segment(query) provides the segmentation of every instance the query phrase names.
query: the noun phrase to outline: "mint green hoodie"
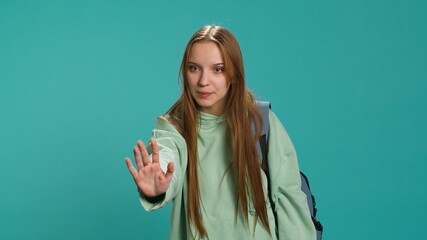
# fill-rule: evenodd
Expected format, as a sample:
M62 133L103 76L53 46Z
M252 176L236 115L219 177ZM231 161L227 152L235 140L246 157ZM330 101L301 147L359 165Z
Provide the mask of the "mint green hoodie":
M199 162L198 175L200 188L202 220L211 240L246 239L264 240L268 239L291 240L316 240L316 234L307 204L306 195L300 190L301 184L296 153L293 145L286 131L274 113L270 111L269 119L270 124L268 157L271 183L271 194L276 207L272 210L268 198L267 179L263 171L261 171L270 227L271 235L265 230L259 220L254 224L255 211L251 202L248 211L248 223L246 223L242 214L235 216L237 190L233 172L228 170L232 161L231 150L231 144L226 135L226 125L223 118L200 112L200 127L198 137L198 152ZM172 210L170 239L178 240L199 239L194 228L187 220L187 194L188 188L186 182L187 153L185 140L170 123L160 119L152 133L159 145L160 163L164 172L168 163L174 161L175 171L170 185L163 199L155 203L150 202L145 196L140 195L141 204L148 211L155 210L172 201L174 205ZM274 209L277 213L277 227L273 213ZM147 150L151 153L150 145Z

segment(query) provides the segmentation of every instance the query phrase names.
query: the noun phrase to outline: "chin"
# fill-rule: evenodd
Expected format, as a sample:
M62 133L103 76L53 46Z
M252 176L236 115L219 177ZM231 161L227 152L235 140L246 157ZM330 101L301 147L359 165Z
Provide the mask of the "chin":
M197 103L199 106L204 108L212 106L212 105L209 101L203 100L198 100Z

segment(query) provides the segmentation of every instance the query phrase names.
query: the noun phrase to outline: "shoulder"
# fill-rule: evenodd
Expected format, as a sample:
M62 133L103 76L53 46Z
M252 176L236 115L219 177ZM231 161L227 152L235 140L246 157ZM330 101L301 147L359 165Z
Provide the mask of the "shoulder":
M155 129L159 130L163 130L172 132L180 135L176 128L175 128L171 122L169 115L162 115L157 118L157 121Z
M174 145L176 145L181 148L182 147L186 147L185 141L183 137L177 130L173 125L165 116L160 116L162 117L158 117L156 125L152 132L153 137L159 140L171 142L174 142Z
M289 135L286 129L282 123L273 111L270 110L269 115L269 122L270 126L269 133L269 140L271 145L277 144L282 146L282 147L285 152L294 151L294 147Z
M279 126L283 127L283 125L275 113L270 109L269 112L269 123L271 127L274 127Z

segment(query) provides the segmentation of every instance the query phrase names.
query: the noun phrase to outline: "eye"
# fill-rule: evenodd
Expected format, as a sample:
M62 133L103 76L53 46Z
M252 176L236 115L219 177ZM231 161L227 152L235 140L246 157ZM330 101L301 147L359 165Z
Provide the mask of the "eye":
M199 67L194 65L190 65L189 68L190 71L193 72L198 71L201 69Z
M215 67L214 70L214 72L218 73L222 73L224 70L224 68L222 67Z

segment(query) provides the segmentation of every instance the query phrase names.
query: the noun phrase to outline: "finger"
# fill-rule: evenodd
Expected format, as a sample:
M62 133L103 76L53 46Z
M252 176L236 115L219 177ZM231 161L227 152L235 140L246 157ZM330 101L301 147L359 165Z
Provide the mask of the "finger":
M153 138L151 139L152 155L152 159L153 163L158 163L159 161L159 150L158 145L155 139Z
M143 166L141 154L141 152L138 146L134 146L133 150L134 152L135 161L138 168L139 169L141 169Z
M169 162L167 168L167 172L165 173L165 177L168 181L169 180L172 178L174 171L174 162Z
M127 166L131 174L135 179L138 173L136 169L134 167L131 160L127 157L126 156L125 161Z
M150 162L149 156L145 146L143 142L139 140L137 144L140 151L142 155L142 161L144 166L148 165Z

